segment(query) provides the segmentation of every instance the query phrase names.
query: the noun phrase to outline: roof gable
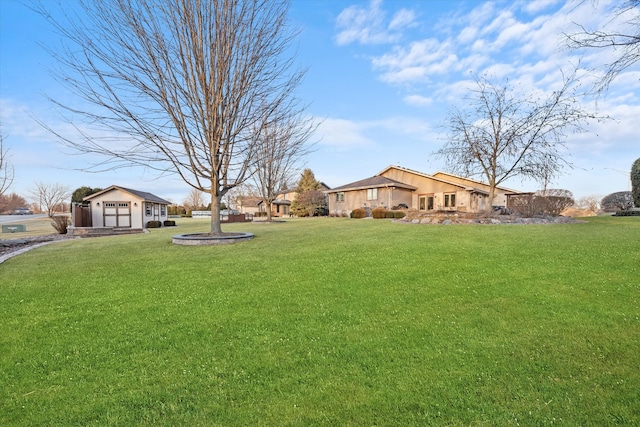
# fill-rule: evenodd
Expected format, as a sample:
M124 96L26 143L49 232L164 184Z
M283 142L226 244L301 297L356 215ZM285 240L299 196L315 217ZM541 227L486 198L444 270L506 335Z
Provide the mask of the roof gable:
M146 202L150 202L169 205L171 202L165 200L151 193L130 189L114 185L112 185L107 188L97 193L88 196L83 198L84 201L90 200L97 197L101 196L112 191L120 190L128 193L135 196L140 199Z
M413 191L417 189L416 187L379 175L378 175L368 178L328 190L325 193L331 193L349 190L351 191L371 188L390 187L405 188Z
M472 190L469 187L456 182L451 181L421 172L417 171L407 168L399 166L395 166L391 165L386 168L382 171L377 174L377 176L381 175L392 169L396 169L401 171L440 182L458 187L469 190Z

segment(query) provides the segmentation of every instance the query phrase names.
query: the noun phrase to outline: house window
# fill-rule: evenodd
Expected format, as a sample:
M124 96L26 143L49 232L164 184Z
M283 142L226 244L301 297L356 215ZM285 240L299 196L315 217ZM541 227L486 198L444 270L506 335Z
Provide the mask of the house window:
M120 202L119 204L118 202L118 207L121 208L127 208L129 207L129 203L127 202Z
M434 196L432 195L426 195L424 196L419 196L419 210L423 211L426 210L433 210L434 208Z
M344 202L344 192L339 192L337 193L336 194L336 202Z
M148 216L152 216L152 204L150 203L145 203L145 215Z
M451 208L456 206L456 197L455 193L452 193L448 194L444 194L444 207L447 208Z
M166 216L166 207L165 205L161 205L161 216Z
M367 200L377 200L378 198L378 190L377 188L373 188L371 189L367 189Z
M115 208L116 206L117 205L113 202L105 202L104 205L105 208Z

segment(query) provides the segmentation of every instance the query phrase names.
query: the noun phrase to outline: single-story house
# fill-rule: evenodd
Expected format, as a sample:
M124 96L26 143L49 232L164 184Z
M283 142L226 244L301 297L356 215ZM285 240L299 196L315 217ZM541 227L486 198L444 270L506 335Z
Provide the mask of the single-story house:
M271 204L271 213L272 217L276 217L289 216L291 203L296 199L297 195L296 188L284 190L277 195L275 200ZM331 188L322 182L321 181L319 191L325 193ZM258 203L260 212L267 212L262 199Z
M235 201L237 210L241 213L254 215L260 212L260 208L261 198L256 196L238 196Z
M146 224L150 221L159 221L163 222L168 219L168 206L172 203L150 193L113 185L101 191L83 198L83 201L89 204L91 215L91 227L96 228L108 227L141 229L146 228Z
M329 196L329 213L336 215L348 215L355 208L373 209L380 206L389 209L403 205L421 211L484 212L489 202L489 184L443 172L437 172L431 175L398 166L389 166L373 177L351 183L324 192ZM523 193L503 187L496 187L492 206L508 208L508 200L509 196Z

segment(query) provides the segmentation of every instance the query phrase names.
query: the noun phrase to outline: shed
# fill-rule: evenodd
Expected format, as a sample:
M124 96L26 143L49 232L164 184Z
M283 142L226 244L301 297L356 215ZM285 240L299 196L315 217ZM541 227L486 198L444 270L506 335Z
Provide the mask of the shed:
M106 227L144 229L149 221L164 221L168 219L168 206L170 202L150 193L113 185L97 193L87 196L82 200L89 203L93 228L101 228Z

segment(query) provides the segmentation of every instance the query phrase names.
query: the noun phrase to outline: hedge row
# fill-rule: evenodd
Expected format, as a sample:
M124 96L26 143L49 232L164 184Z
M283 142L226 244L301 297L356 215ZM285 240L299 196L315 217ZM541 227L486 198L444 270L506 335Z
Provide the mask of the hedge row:
M614 215L615 216L640 216L640 210L625 210L621 211L617 211Z
M384 208L374 208L371 213L373 218L378 219L382 219L387 218L391 219L395 218L397 219L404 218L406 214L401 211L389 211ZM366 210L359 208L353 210L350 215L351 218L366 218Z

